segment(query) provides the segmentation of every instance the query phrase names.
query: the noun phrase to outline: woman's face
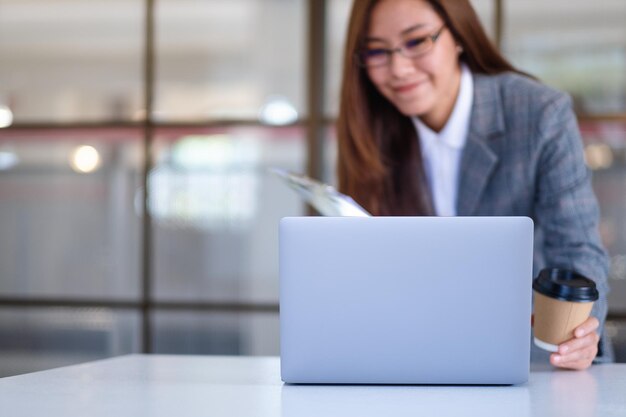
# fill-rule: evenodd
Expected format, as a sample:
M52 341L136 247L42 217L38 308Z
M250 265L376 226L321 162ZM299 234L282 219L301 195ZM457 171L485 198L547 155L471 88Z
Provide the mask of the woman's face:
M430 50L415 58L408 58L397 52L391 55L388 64L374 67L367 67L367 74L380 93L384 96L402 113L408 116L419 116L427 125L437 130L442 128L453 109L460 83L459 50L451 33L441 18L426 0L382 0L375 5L372 11L366 38L366 50L371 51L380 48L394 48L405 45L410 45L412 40L429 36L434 34L443 27L442 31Z

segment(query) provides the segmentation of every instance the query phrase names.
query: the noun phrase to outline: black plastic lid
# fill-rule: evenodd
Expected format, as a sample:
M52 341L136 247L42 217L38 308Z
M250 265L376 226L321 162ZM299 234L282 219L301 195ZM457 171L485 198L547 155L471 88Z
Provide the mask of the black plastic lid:
M532 288L537 292L546 296L560 300L574 302L587 302L596 301L599 295L594 281L574 271L556 268L545 268L539 273L538 277L534 279Z

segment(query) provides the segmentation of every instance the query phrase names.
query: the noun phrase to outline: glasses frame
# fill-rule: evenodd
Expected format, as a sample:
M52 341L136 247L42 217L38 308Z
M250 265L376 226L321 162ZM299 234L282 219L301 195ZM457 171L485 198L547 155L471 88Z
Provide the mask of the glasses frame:
M394 53L398 53L405 57L405 58L412 59L418 58L426 54L432 50L443 31L447 27L444 23L438 30L431 34L424 37L424 40L430 41L430 46L425 50L415 55L407 53L405 45L407 41L403 41L401 45L394 48L376 48L385 52L385 61L378 64L368 65L360 54L364 51L355 52L355 56L356 60L359 66L365 68L374 68L388 66L391 62L391 58Z

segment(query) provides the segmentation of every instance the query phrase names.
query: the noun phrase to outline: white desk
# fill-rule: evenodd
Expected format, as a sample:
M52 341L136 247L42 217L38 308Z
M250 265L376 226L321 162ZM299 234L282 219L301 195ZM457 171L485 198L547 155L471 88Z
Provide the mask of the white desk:
M132 355L36 373L0 379L0 415L10 417L30 416L131 417L152 416L254 417L273 416L291 417L304 416L318 417L331 416L379 417L464 416L568 416L626 416L626 364L598 365L585 372L555 371L550 368L533 368L529 382L522 386L505 387L421 386L283 386L279 378L279 358L196 356Z

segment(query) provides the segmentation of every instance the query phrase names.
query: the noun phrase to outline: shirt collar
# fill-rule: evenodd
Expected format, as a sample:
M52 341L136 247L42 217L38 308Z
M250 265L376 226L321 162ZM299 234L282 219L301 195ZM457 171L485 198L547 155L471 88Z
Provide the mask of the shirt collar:
M463 62L461 65L461 77L459 91L453 110L443 129L438 133L434 131L427 126L417 117L412 118L423 146L430 147L435 145L434 141L441 142L451 148L456 149L461 149L465 144L467 138L473 101L473 81L471 71Z

